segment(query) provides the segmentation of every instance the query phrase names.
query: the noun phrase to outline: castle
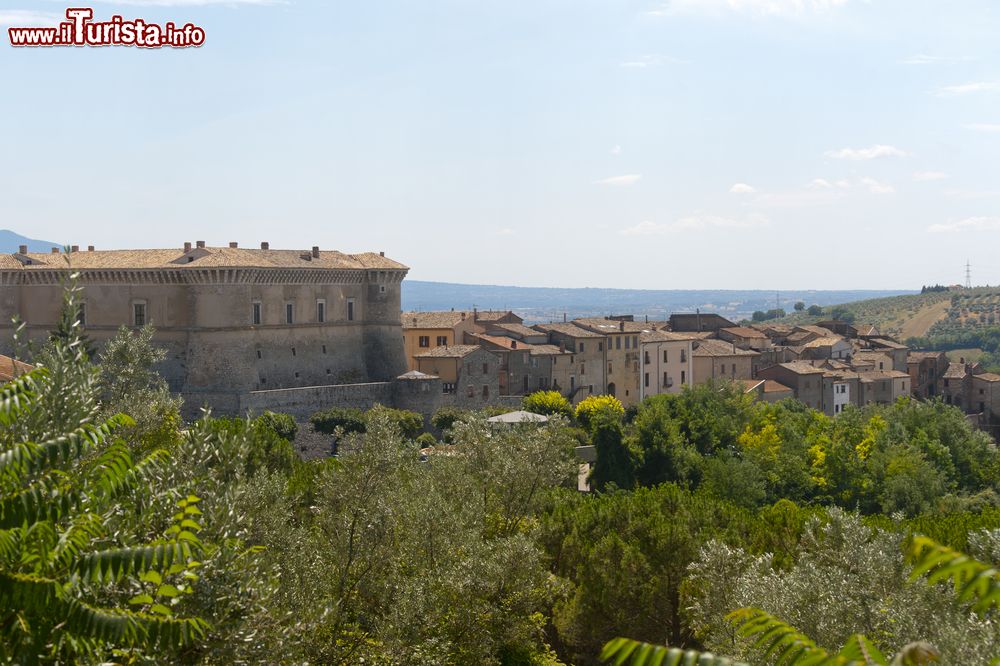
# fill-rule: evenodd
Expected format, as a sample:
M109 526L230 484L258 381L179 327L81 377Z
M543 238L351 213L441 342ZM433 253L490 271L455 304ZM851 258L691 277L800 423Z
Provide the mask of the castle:
M0 353L11 353L12 317L25 321L29 339L43 339L59 322L62 285L70 269L78 274L83 297L78 319L98 348L123 326L136 327L149 323L156 327L156 345L167 349L167 358L160 370L173 391L182 395L189 411L206 405L223 414L241 413L241 401L249 392L325 385L388 381L406 371L400 316L401 283L409 268L378 253L347 254L328 250L277 250L262 242L260 248L210 247L200 241L175 249L116 250L102 251L73 247L71 253L29 253L23 245L16 254L0 255Z

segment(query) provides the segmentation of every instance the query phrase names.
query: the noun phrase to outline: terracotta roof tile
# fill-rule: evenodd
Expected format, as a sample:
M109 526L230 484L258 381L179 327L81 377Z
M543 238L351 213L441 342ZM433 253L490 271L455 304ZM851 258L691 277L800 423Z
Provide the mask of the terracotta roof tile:
M186 254L181 248L81 251L69 254L29 253L23 256L30 260L31 264L23 264L13 255L7 255L0 268L18 268L24 270L66 269L68 257L73 268L81 270L117 269L196 269L208 267L217 268L301 268L324 269L373 269L406 270L407 266L376 253L347 254L332 250L320 250L318 258L314 258L310 250L292 250L216 247L195 248Z
M595 332L567 322L562 323L558 322L550 323L536 324L533 328L543 332L557 332L571 337L580 338L601 338L605 337L603 334Z
M465 319L471 317L471 313L451 311L431 311L427 312L402 312L401 319L403 329L452 329Z
M477 345L452 345L450 346L441 346L420 354L415 355L415 358L428 358L432 357L439 358L461 358L483 348Z
M33 366L14 359L8 356L0 355L0 381L7 382L32 370Z
M712 339L707 339L699 341L697 346L692 352L694 356L711 356L715 357L730 356L760 356L759 352L734 348L733 344L724 341Z

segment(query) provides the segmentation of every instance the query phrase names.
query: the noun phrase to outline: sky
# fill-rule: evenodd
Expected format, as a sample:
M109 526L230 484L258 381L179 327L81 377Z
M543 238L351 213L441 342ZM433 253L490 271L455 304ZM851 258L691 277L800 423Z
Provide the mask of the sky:
M993 0L504 0L226 0L93 0L95 16L195 24L205 29L205 45L192 49L84 48L12 48L5 27L54 22L68 6L47 0L0 0L0 226L33 238L100 248L181 247L185 241L279 247L379 251L410 266L411 279L528 286L676 289L912 289L928 283L961 284L969 260L974 284L1000 284L1000 5Z

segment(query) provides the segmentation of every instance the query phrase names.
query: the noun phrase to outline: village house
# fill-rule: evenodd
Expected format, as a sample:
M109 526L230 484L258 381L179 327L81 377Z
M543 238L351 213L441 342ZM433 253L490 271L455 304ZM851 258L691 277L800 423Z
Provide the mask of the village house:
M768 335L761 331L751 327L746 327L739 326L735 327L723 328L718 330L718 339L735 344L738 348L746 350L765 351L770 350L775 346Z
M768 379L745 379L738 382L743 386L745 394L751 394L757 400L770 403L774 403L784 399L794 398L794 391L790 388L774 380Z
M676 332L715 332L723 328L729 328L736 327L735 323L717 314L696 312L698 313L681 313L669 315L669 330Z
M636 405L640 400L640 351L639 336L643 329L643 325L632 321L593 318L573 320L574 324L582 328L603 335L606 340L605 364L607 369L607 380L606 393L616 397L626 406Z
M731 380L752 379L754 360L759 356L759 352L741 349L731 343L715 339L696 340L692 351L693 361L693 384L702 384L708 381L726 379Z
M693 382L693 338L684 334L657 330L640 332L639 338L642 355L642 369L643 377L640 389L640 400L648 396L669 393L681 393L683 386L691 386Z
M919 352L910 351L907 357L908 372L911 380L912 393L916 398L927 399L938 396L940 392L940 383L949 364L946 353L941 351Z
M604 335L571 323L558 323L537 324L533 328L548 335L550 343L573 353L573 361L575 365L575 389L570 396L571 402L578 402L589 395L605 394L607 390L607 340Z
M983 414L988 421L995 421L1000 419L1000 375L993 373L980 373L971 375L970 396L970 407L973 412Z
M759 378L774 380L792 389L795 398L810 407L822 411L824 402L824 377L827 371L804 361L794 361L775 365L761 370Z
M971 364L965 364L963 358L962 362L951 362L942 377L941 394L947 404L954 405L966 412L971 400L971 377L976 367Z
M464 344L466 340L465 336L473 333L477 330L473 313L462 311L432 311L428 312L405 312L401 314L401 320L404 343L404 350L410 371L417 369L416 356L438 347Z
M500 394L499 383L499 370L500 360L498 356L477 345L452 345L437 347L417 355L417 372L440 378L442 393L449 397L449 403L468 408L476 408L489 404L492 399Z
M871 350L883 352L891 357L892 361L892 370L903 372L908 372L908 355L909 349L906 345L884 338L872 338L867 341L868 345Z
M813 339L803 345L803 349L802 358L812 360L835 359L847 359L851 357L853 351L850 342L839 336L826 336Z

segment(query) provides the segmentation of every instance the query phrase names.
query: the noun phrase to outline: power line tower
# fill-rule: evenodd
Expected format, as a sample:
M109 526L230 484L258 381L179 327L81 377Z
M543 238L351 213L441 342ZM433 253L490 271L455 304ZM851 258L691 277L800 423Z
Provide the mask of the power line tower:
M965 275L966 279L965 286L968 290L972 288L971 275L971 265L968 259L965 268Z

